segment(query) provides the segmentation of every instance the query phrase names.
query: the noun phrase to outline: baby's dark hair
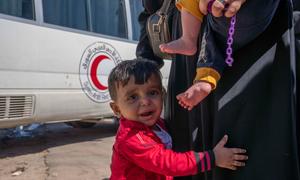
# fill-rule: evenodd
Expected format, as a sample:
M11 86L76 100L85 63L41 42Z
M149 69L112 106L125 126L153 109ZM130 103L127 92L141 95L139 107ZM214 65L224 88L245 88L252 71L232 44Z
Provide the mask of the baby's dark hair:
M120 85L125 86L129 81L132 75L135 79L135 83L138 84L143 84L148 81L152 74L153 75L157 76L157 77L160 81L161 87L162 85L161 78L161 74L157 65L153 62L152 61L140 58L136 58L138 59L123 61L113 68L109 75L108 80L108 87L110 95L112 100L116 100L117 98L116 88Z

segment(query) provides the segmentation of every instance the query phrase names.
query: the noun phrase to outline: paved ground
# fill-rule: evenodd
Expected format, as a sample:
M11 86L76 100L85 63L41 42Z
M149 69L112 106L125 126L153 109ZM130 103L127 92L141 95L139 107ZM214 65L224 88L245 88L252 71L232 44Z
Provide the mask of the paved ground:
M112 120L104 120L94 127L86 129L76 129L68 126L62 123L56 124L50 124L41 126L34 132L34 137L7 137L7 132L0 130L0 179L3 180L97 180L109 179L110 173L109 164L110 166L111 151L117 126Z

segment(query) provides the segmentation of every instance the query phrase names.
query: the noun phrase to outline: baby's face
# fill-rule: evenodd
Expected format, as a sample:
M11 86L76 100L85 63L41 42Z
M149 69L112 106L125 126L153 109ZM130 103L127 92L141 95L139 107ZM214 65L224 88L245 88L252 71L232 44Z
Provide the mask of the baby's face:
M160 116L163 106L162 89L159 78L153 75L152 75L145 84L135 84L135 80L133 76L129 80L128 84L123 87L122 85L117 86L117 99L115 102L120 114L128 120L137 121L146 125L150 126L154 125Z

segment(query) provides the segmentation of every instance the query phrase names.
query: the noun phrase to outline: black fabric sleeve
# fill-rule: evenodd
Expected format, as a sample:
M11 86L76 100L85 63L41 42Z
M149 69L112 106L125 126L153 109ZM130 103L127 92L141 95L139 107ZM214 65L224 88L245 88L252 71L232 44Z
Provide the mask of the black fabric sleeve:
M293 4L294 10L295 10L299 11L300 9L300 0L293 0Z
M153 51L151 46L147 35L146 28L147 18L152 14L156 12L162 4L163 0L143 0L144 11L141 12L138 19L140 26L140 33L139 42L136 49L136 56L142 58L148 59L157 63L159 67L162 67L164 62L162 61L164 60L154 55Z
M197 64L197 68L206 67L212 68L214 69L221 75L223 71L226 66L225 59L225 52L224 47L220 47L220 44L218 44L215 36L216 34L212 29L208 21L209 21L208 17L207 16L204 25L202 37L200 45L200 52L198 58Z

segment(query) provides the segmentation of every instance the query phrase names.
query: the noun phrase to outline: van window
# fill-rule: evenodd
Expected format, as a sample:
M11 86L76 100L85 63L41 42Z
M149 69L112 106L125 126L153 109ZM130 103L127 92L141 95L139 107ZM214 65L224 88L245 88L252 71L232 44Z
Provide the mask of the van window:
M57 25L78 29L83 30L90 31L102 34L124 38L127 38L126 22L125 17L126 19L124 0L75 0L43 0L44 22Z
M5 14L10 15L27 19L34 20L34 7L33 0L0 0L0 13L4 13Z
M77 1L71 0L43 0L43 6L44 22L57 25L73 28L83 30L88 30L87 13L87 5L85 0L75 0Z
M93 28L93 31L99 33L118 37L123 38L127 38L126 17L124 0L91 0L91 12Z
M138 0L130 0L130 6L132 14L132 18L133 34L133 40L138 40L140 33L140 26L138 22L138 17L139 15L142 11L143 10L142 1Z

